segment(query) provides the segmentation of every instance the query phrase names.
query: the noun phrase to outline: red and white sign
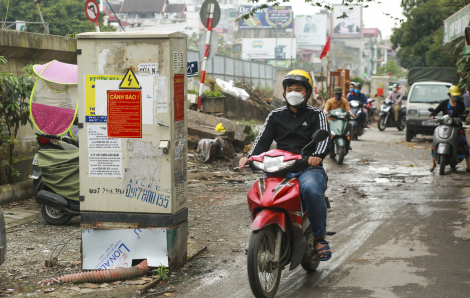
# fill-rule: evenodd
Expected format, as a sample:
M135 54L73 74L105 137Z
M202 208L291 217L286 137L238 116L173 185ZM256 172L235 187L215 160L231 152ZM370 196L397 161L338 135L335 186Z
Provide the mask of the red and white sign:
M85 9L86 15L89 20L94 23L95 23L98 21L99 15L99 10L97 2L94 0L87 0L86 2Z
M107 93L108 133L108 137L113 138L142 138L142 91L138 90L108 90Z

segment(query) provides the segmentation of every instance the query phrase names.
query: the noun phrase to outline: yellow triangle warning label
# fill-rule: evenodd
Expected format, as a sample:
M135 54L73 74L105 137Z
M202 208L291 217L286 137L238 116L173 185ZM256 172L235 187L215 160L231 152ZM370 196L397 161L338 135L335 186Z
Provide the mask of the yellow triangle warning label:
M130 67L124 77L119 86L119 89L141 89L140 83L138 81L134 73Z

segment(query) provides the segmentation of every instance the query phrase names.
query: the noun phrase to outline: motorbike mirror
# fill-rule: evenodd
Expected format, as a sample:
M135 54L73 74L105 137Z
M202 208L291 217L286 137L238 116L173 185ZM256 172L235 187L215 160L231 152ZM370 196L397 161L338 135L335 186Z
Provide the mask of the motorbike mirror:
M434 108L429 108L428 111L432 113L435 111Z
M330 133L328 131L324 130L317 130L312 136L312 141L316 141L319 142L323 141L329 137L330 135Z

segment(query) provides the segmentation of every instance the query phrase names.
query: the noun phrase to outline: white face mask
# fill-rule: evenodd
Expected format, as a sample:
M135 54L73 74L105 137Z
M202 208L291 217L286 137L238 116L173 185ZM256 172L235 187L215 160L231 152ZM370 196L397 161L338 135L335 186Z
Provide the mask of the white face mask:
M305 99L304 100L304 95L298 92L291 92L286 94L286 99L290 105L295 106L302 104Z

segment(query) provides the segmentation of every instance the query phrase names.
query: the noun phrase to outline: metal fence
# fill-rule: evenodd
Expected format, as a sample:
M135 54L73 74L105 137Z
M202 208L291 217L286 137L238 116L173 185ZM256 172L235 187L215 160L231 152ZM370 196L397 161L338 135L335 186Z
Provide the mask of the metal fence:
M259 85L262 87L268 86L269 87L273 87L275 83L276 73L277 68L271 65L234 58L219 55L215 55L212 59L208 60L206 74L214 78L218 78L227 81L233 80L234 81L241 81L250 82L254 87ZM200 53L198 51L188 50L188 61L197 61L201 62L203 57L200 57ZM202 65L199 62L199 67Z

